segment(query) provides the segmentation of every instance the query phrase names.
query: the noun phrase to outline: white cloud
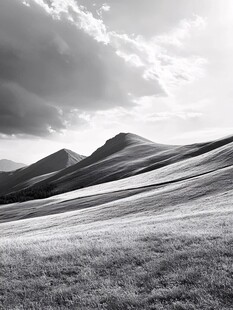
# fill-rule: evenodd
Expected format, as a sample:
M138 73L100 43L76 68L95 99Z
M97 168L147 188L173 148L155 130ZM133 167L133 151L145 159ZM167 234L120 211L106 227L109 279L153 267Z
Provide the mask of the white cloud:
M25 0L21 3L24 5L28 7L30 7L30 4Z
M123 58L124 60L132 65L144 67L143 77L147 80L157 80L160 84L167 94L171 94L173 90L182 85L200 78L203 77L205 65L207 61L203 58L197 55L183 55L180 53L180 49L184 48L186 39L190 36L193 31L199 31L205 27L206 23L204 19L198 16L191 20L182 20L177 28L170 32L170 33L154 37L148 41L141 36L129 36L125 34L119 34L112 32L110 35L110 43L117 48L117 55ZM173 49L168 48L173 45Z
M103 13L108 12L109 12L111 8L110 5L109 5L106 3L105 3L97 10L97 14L102 18L103 17Z
M137 54L128 54L122 51L118 50L117 49L116 53L119 57L123 58L126 62L135 67L144 67L144 65L145 65Z
M110 11L110 5L109 5L105 3L105 4L102 5L102 10L106 12Z
M161 44L167 46L172 45L180 48L184 46L184 40L191 36L193 31L197 30L202 31L206 26L206 20L202 17L195 15L192 20L185 19L181 20L178 26L170 31L169 33L161 35L158 35L155 39L155 41L159 44Z
M106 44L109 43L109 40L106 28L102 20L94 17L92 13L86 10L83 6L79 6L76 1L72 0L53 0L50 4L44 0L31 0L39 5L48 13L56 19L60 19L65 17L71 22L75 24L78 28L83 30L83 31L91 36L99 42L102 42Z

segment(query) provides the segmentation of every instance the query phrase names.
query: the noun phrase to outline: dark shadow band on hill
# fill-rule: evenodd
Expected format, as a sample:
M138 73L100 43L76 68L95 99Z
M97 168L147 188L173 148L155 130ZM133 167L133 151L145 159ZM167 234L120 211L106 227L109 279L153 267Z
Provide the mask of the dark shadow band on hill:
M218 169L195 175L188 177L179 178L174 180L144 186L112 191L105 193L96 194L60 201L55 201L55 203L47 204L45 203L35 207L31 206L31 204L22 205L21 207L18 205L13 205L8 208L7 206L2 215L0 213L0 223L26 219L44 216L52 215L74 211L82 210L100 206L109 203L116 201L119 202L123 199L132 197L136 195L156 189L160 189L170 185L190 181L204 177L220 171L226 170L233 167L233 165L229 165ZM195 199L200 197L204 194L196 192L195 195ZM207 193L205 189L205 196ZM207 194L211 195L211 192ZM224 187L222 190L225 191Z
M1 196L0 197L0 204L8 204L18 202L23 202L31 200L40 199L44 199L49 197L53 195L52 192L55 188L53 185L49 184L50 185L42 186L36 186L32 187L5 195Z

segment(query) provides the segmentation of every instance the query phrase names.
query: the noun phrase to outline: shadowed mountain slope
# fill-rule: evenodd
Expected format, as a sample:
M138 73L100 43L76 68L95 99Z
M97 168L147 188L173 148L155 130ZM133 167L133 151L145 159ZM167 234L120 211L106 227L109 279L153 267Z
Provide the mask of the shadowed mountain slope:
M90 156L75 165L61 171L55 175L41 182L41 185L49 185L53 187L52 194L68 191L106 182L117 180L145 172L151 171L160 168L188 159L198 157L197 162L206 154L215 150L226 147L233 142L233 137L229 137L218 141L182 146L177 146L157 144L136 135L129 133L121 133L106 142L103 146L98 149ZM229 156L219 155L221 163L229 159ZM208 159L206 164L213 160Z
M5 159L1 159L3 160L0 160L0 173L1 171L3 172L7 172L22 168L26 166L25 164L21 163L17 163L13 161Z
M50 155L27 167L8 173L0 173L0 193L2 194L11 193L9 192L20 190L28 186L32 185L36 183L42 179L46 179L48 177L53 173L71 166L81 161L85 157L76 153L66 149L62 149L57 152Z
M73 166L63 170L45 181L46 184L51 184L55 187L55 192L62 192L93 185L120 179L137 174L140 170L148 167L151 163L158 162L162 159L167 158L174 154L178 154L181 147L158 144L131 133L121 133L111 139L107 140L103 146L99 148L90 156L86 158L81 162Z
M225 144L221 142L218 148L213 149L206 153L181 161L177 162L165 167L119 180L96 185L54 196L50 198L32 201L24 203L8 205L0 207L2 215L0 215L0 222L36 217L87 209L91 212L98 212L98 219L107 219L145 212L158 212L180 205L184 207L197 202L204 209L200 203L214 201L218 199L222 200L222 204L229 204L229 199L232 199L233 191L233 142Z
M32 181L27 187L26 192L20 192L16 193L12 200L7 198L6 202L13 201L27 200L48 197L53 195L112 181L123 179L128 182L127 178L135 175L148 173L149 182L157 183L163 179L170 181L178 177L197 175L232 164L232 150L233 136L216 141L184 146L177 146L157 144L136 135L128 133L121 133L108 141L91 155L74 165L62 170L57 173L48 175L44 178L36 179L36 183ZM152 171L158 171L158 180L155 179L157 174ZM139 182L140 183L144 180L142 176ZM152 174L153 181L149 179ZM18 187L13 189L17 191Z

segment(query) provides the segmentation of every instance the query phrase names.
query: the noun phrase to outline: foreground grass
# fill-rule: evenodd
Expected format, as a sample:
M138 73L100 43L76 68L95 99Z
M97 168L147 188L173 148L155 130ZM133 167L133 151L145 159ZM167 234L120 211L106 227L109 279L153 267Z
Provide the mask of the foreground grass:
M233 299L233 216L231 212L225 213L212 213L168 220L162 218L158 220L145 216L138 219L122 219L117 222L109 221L79 226L74 229L54 233L50 230L42 236L32 231L19 237L3 238L1 242L1 249L0 267L1 271L0 286L0 309L7 309L107 309L111 310L124 309L232 309Z

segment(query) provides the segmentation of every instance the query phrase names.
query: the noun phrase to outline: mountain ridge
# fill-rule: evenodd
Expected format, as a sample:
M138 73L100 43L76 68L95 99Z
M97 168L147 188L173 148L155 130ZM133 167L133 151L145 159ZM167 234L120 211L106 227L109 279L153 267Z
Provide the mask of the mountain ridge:
M36 178L30 183L25 184L27 187L22 195L26 199L35 199L41 197L36 191L42 191L42 198L91 186L99 184L123 179L163 168L167 166L166 170L169 175L169 167L180 162L185 162L190 159L198 158L194 164L198 166L204 159L203 169L210 166L213 161L212 169L215 164L220 167L225 162L226 164L231 163L233 135L225 138L209 142L186 145L168 145L155 143L137 135L130 133L121 133L109 139L100 147L89 156L68 167L60 170L55 173L51 173L43 177ZM16 192L17 199L21 199L20 193L15 185L14 190ZM62 148L61 153L70 154L71 151ZM184 169L188 169L185 164Z
M11 205L10 213L4 216L0 216L0 222L8 221L16 217L19 219L44 216L78 210L103 208L102 218L107 207L108 208L110 217L139 213L143 210L146 212L152 211L157 212L161 206L169 209L171 205L175 205L182 204L207 197L210 199L214 196L218 197L232 191L233 153L233 142L227 139L218 143L219 148L213 148L216 144L212 144L212 150L201 155L192 157L161 168L129 177L99 184L92 186L60 194L53 197L22 204L18 204Z
M0 175L0 194L7 194L13 191L20 190L24 188L24 184L30 184L30 180L35 178L41 176L56 172L63 169L71 166L85 158L85 156L76 153L70 150L65 149L61 149L61 150L49 155L34 163L19 170L14 171L9 173L5 173Z

